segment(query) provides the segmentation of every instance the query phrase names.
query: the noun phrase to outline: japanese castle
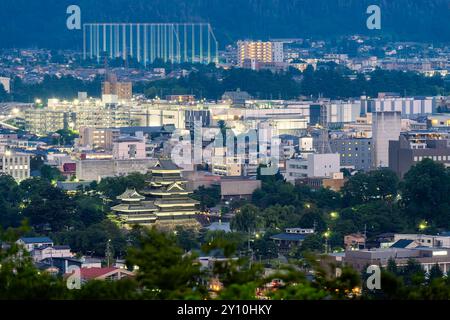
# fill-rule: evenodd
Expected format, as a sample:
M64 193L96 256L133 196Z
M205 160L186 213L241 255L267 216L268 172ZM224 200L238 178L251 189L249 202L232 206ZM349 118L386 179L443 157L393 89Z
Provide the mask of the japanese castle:
M127 228L135 224L147 226L155 225L164 229L172 229L179 225L197 227L199 224L195 218L198 211L197 207L199 203L187 196L193 192L186 190L186 182L181 175L181 168L169 160L159 160L151 170L151 177L147 182L147 186L142 190L128 189L116 198L122 202L111 208L120 218Z

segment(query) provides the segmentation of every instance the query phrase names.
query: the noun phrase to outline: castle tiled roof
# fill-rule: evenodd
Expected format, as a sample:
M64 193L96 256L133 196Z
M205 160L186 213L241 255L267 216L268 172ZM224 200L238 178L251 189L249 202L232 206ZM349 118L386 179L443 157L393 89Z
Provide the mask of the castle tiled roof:
M137 201L144 200L145 198L145 197L141 195L133 188L134 189L128 189L123 193L121 195L117 196L117 199L124 201Z

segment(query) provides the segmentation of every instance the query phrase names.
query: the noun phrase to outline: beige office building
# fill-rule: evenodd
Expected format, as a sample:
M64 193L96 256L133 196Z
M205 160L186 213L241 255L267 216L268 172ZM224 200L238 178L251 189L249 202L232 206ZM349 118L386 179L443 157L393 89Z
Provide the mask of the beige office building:
M0 173L11 175L15 180L19 182L26 179L30 178L30 155L25 153L19 153L8 150L4 148L0 148Z
M118 139L120 135L120 129L116 128L100 128L84 127L79 128L79 135L78 146L83 147L89 147L94 149L113 150L113 144L114 140Z

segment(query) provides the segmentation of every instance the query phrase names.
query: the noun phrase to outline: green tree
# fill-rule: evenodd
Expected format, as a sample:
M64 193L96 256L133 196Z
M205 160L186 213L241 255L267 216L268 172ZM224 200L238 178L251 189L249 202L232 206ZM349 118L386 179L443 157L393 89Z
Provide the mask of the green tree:
M399 180L395 173L387 169L380 169L367 173L359 173L349 179L345 184L342 190L344 204L349 206L366 203L367 201L380 200L392 200L397 196Z
M143 189L146 185L146 181L148 176L143 174L137 173L132 173L126 176L114 177L108 177L101 180L96 187L99 192L114 201L117 201L116 197L123 193L128 188L133 188L139 191Z
M401 186L402 196L402 203L411 222L416 225L422 220L435 223L439 227L446 228L450 226L450 200L449 196L450 190L450 175L448 170L444 166L429 159L424 159L411 168L405 175L404 180Z
M314 234L307 236L302 242L300 248L300 252L323 252L324 246L324 241L323 237L318 234Z
M176 234L177 245L186 251L189 251L193 249L199 249L198 232L195 231L197 230L182 228L184 227L177 227L175 232Z
M53 231L58 231L76 226L80 223L78 214L74 203L64 191L51 185L48 181L40 178L32 178L21 182L20 187L24 195L23 201L26 207L22 210L23 217L28 218L31 224L37 229L44 230L48 228Z
M54 135L52 136L53 138L53 143L56 144L64 146L69 145L73 145L75 140L79 135L75 131L67 129L63 129L56 131Z
M25 249L15 243L18 237L29 231L28 227L24 225L21 228L4 231L0 229L0 240L4 245L0 246L0 299L5 300L40 300L63 299L68 297L67 290L65 284L60 278L54 277L49 274L39 272L34 266L31 257Z
M204 186L200 186L197 190L195 190L192 196L193 199L200 201L200 205L202 210L207 210L205 209L210 208L214 207L220 202L221 198L220 190L220 186L213 186L209 188L205 188Z
M48 165L44 165L40 167L41 176L42 178L48 181L52 182L57 181L61 181L65 180L65 178L57 168Z
M150 229L143 233L140 239L138 246L134 248L130 248L127 258L127 263L131 266L138 266L137 280L143 289L143 294L146 298L155 299L186 299L190 297L201 298L204 293L199 282L199 278L201 274L198 264L194 262L194 257L190 255L184 255L184 251L176 245L174 238L162 233L158 232L154 229Z
M257 231L258 227L259 227L258 208L252 205L244 205L240 210L232 219L230 225L232 230L234 230L248 233Z
M67 230L52 233L53 238L60 243L68 244L74 251L89 255L100 256L104 256L108 241L111 240L111 248L114 257L125 257L128 245L127 243L129 235L117 227L117 225L110 221L105 219L98 223L92 224L86 228L80 227L73 230L65 231Z
M430 283L434 281L436 279L442 279L444 275L443 271L441 269L437 263L430 268L428 276L428 283Z
M398 272L398 268L394 258L389 258L388 261L386 269L387 271L392 273L393 274L397 274Z

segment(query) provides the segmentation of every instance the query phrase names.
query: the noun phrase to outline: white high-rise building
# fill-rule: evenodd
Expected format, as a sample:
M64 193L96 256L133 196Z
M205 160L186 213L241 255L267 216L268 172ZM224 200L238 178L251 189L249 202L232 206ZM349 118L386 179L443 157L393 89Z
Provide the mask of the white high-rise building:
M393 140L397 141L399 138L401 130L401 111L385 111L383 112L376 112L372 113L372 121L373 151L372 163L374 168L383 167L389 167L389 141Z

